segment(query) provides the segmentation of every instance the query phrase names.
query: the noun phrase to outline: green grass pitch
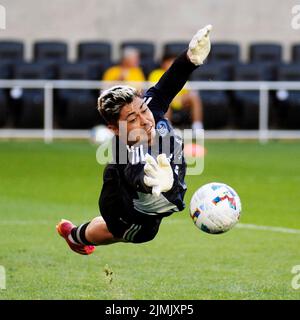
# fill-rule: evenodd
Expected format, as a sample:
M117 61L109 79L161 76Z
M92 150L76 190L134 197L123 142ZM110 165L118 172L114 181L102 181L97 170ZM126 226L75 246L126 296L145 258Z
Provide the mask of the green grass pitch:
M224 235L209 235L200 231L194 226L187 209L164 220L159 233L152 242L140 245L120 244L98 247L95 254L88 257L79 256L69 250L63 240L56 234L55 225L63 217L78 223L87 221L98 214L98 198L102 183L103 168L96 161L96 147L86 142L56 142L50 145L30 141L26 142L0 142L0 265L6 268L6 290L0 290L0 299L296 299L300 299L300 290L293 289L291 283L294 276L291 272L293 266L300 265L300 234L242 228L236 227ZM208 153L205 160L205 170L201 176L188 176L186 180L188 187L186 199L187 207L194 191L203 184L214 181L224 182L232 186L240 195L243 207L241 223L285 228L300 229L300 142L274 142L264 145L253 142L207 142Z

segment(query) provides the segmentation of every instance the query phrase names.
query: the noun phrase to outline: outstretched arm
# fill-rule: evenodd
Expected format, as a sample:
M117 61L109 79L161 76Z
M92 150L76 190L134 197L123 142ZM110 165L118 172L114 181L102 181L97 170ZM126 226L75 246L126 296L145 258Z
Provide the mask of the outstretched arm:
M172 65L164 74L160 79L157 84L149 89L144 97L152 97L160 100L159 107L161 111L166 112L170 103L185 84L194 70L207 58L210 50L210 45L209 34L213 26L209 25L200 30L195 34L190 43L188 49L184 51L181 55L177 57ZM159 104L153 102L153 104L149 103L150 110L151 108L157 109Z

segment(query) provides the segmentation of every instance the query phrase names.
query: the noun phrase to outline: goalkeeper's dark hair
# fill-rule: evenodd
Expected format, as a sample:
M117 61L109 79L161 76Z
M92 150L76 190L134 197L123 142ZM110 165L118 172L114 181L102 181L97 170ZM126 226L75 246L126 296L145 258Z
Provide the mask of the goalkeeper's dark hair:
M141 93L136 89L132 87L128 86L115 86L109 89L102 92L98 99L98 103L97 108L104 120L109 124L117 125L119 118L121 110L124 106L129 104L133 101L136 96L142 98Z

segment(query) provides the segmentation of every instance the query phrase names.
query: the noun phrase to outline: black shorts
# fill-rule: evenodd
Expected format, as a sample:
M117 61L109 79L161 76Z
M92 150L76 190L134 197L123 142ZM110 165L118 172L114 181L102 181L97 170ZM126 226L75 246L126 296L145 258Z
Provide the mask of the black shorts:
M102 213L102 216L106 223L109 231L117 238L122 239L129 242L136 243L141 243L151 241L156 235L158 233L159 227L163 217L156 216L152 215L146 215L142 213L135 211L127 215L123 213L123 214L119 216Z

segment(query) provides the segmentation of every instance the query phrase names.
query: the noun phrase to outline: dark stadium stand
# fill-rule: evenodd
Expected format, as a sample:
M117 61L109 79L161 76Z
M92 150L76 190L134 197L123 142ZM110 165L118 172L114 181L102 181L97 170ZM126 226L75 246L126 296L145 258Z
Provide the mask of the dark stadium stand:
M58 79L59 64L67 62L68 58L68 47L67 43L60 41L39 41L34 43L33 52L33 61L47 64L47 68L48 72L47 78L52 79Z
M245 129L251 129L258 128L259 102L259 91L245 90L241 90L233 92L234 110L234 115L236 126ZM250 64L239 64L234 67L234 75L233 79L236 81L260 81L267 80L268 73L267 71L267 67L260 63L254 63Z
M215 62L225 62L236 63L240 61L240 49L239 45L235 43L220 42L216 43L216 42L211 44L211 51L208 59L210 63Z
M87 67L87 79L89 80L100 81L102 78L104 73L112 64L109 62L85 61L77 61L77 63L83 65Z
M228 125L230 109L229 108L230 102L228 96L225 91L219 91L201 90L199 93L201 97L203 104L204 124L204 128L208 129L215 128L220 128L224 127ZM220 64L205 64L195 71L194 71L190 80L195 81L221 81L225 79L226 75L226 71L224 67Z
M83 41L77 44L77 52L76 63L70 63L68 57L68 43L61 41L38 41L33 44L33 55L31 64L24 61L24 50L25 46L22 41L6 40L0 42L0 79L39 79L100 80L105 70L115 63L112 57L112 43L104 41ZM282 57L283 49L280 43L253 43L249 45L249 57L247 62L241 62L239 44L232 42L214 42L207 63L194 72L191 80L210 81L218 80L227 81L262 81L300 81L300 43L296 43L291 46L291 64L283 63ZM201 95L204 106L204 122L205 128L219 128L230 126L246 129L254 129L258 127L259 92L242 90L238 91L217 91L201 90ZM24 128L41 128L43 124L43 110L44 98L42 89L26 89L22 90L17 88L18 93L9 89L0 89L0 127L11 125ZM54 91L55 119L55 126L63 128L89 128L95 124L95 119L99 119L95 108L98 90L62 89ZM271 92L269 96L270 100L270 124L283 128L300 128L300 91L278 92ZM121 50L127 47L136 47L141 53L141 66L147 76L150 72L158 66L155 57L156 44L148 41L124 41L119 45ZM180 41L166 42L162 48L162 54L177 55L187 48L188 42Z
M277 95L278 99L277 100L277 107L278 117L281 121L281 126L285 126L286 128L295 129L300 129L300 91L296 91L290 90L292 91L284 91L283 95L278 92ZM278 68L277 76L277 80L282 81L295 81L300 82L300 63L296 64L282 65Z
M7 96L4 90L2 89L0 89L0 127L2 127L7 123L8 119L8 109Z
M99 116L96 107L96 100L92 90L76 89L59 89L57 95L57 102L55 112L56 120L60 127L65 128L90 128L99 122ZM69 80L88 80L88 65L77 63L73 64L67 63L60 65L59 76L60 79Z
M67 43L59 41L41 41L34 43L34 49L33 47L34 56L34 60L37 61L46 61L63 62L67 61L68 55L68 48Z
M291 49L292 49L292 56L291 58L293 59L291 59L293 63L300 63L300 44L294 44Z
M249 63L257 63L264 64L267 76L266 80L276 80L276 70L278 66L282 63L282 45L275 43L254 43L249 45Z
M222 72L226 72L225 73L223 77L223 80L232 80L233 78L233 69L236 64L240 63L240 49L239 45L235 43L225 42L216 42L211 44L211 51L208 60L209 63L214 64L218 64L222 65Z
M77 51L78 61L103 61L112 62L112 47L111 43L102 41L98 41L93 42L81 42L78 44Z
M249 58L250 62L277 62L277 63L282 61L282 47L280 44L274 43L251 43L249 49Z
M22 61L24 58L24 44L20 41L0 41L0 61L5 61L9 62Z
M77 63L81 63L86 65L88 69L87 79L92 80L100 80L105 70L109 68L113 64L112 57L112 45L108 42L100 41L96 42L82 42L78 44L77 51Z
M20 95L14 98L14 114L13 114L16 127L27 128L42 128L43 124L44 104L44 94L42 89L25 89L20 91ZM46 78L46 65L39 63L20 63L15 66L14 71L14 79L23 79L40 80Z
M13 75L14 64L10 62L6 61L0 60L0 78L3 79L10 79L14 76Z
M14 78L14 68L15 64L22 62L24 58L24 46L22 42L18 41L0 41L0 79L10 79ZM12 115L12 108L7 108L11 105L9 95L10 89L0 89L0 127L5 126L8 122Z

